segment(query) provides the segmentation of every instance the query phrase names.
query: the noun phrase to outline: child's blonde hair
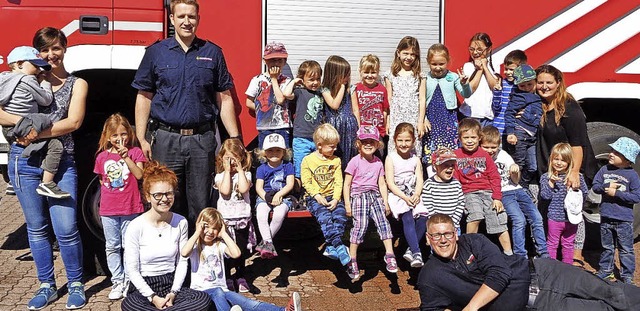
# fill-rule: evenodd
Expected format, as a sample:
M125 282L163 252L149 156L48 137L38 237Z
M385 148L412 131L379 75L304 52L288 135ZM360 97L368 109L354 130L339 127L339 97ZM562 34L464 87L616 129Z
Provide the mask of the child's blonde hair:
M115 113L108 117L104 124L100 139L97 153L107 150L113 147L110 141L111 135L115 133L121 124L126 130L128 137L128 141L125 147L130 148L137 145L137 140L134 131L127 118L119 113Z
M426 58L428 62L433 58L435 54L440 54L442 53L447 61L448 63L450 60L450 56L448 48L444 45L440 43L436 43L431 46L428 50L427 54L427 58Z
M409 123L403 122L396 126L395 131L393 137L394 141L401 133L405 132L410 133L410 135L415 142L415 129L413 125Z
M246 150L243 144L240 140L236 139L228 139L223 142L219 153L216 158L216 173L220 173L224 171L224 157L228 152L238 159L239 163L245 171L249 170L251 166L251 156L250 152Z
M296 77L302 79L308 74L313 75L317 75L318 79L322 77L322 68L319 63L313 60L308 60L301 63L298 68L297 75Z
M482 140L481 123L480 125L479 121L473 118L468 117L461 120L459 124L458 133L458 138L460 139L464 132L470 131L471 130L476 132L481 140Z
M480 143L491 143L496 144L500 147L501 141L501 137L499 131L495 126L491 125L486 125L488 126L483 127L480 134L481 138L482 136Z
M359 63L359 71L362 72L370 72L372 71L379 72L380 66L380 61L378 57L373 54L369 54L362 57Z
M412 65L412 71L413 75L416 79L420 77L421 70L420 57L420 48L418 40L415 38L410 36L406 36L401 39L397 46L391 68L391 72L395 77L402 68L402 61L400 60L399 53L404 50L411 48L415 55L415 59Z
M340 140L340 136L338 132L332 125L328 123L324 123L319 126L314 132L313 137L314 142L316 145L323 144L338 144Z
M265 150L259 149L257 148L254 152L258 161L262 163L266 163L268 161L265 155ZM282 157L283 161L291 161L292 157L293 157L291 148L282 149L284 150L283 159Z
M218 231L218 236L216 240L216 244L221 239L219 238L220 232L224 223L223 217L217 209L211 207L207 207L202 210L199 215L196 221L196 225L203 221L207 223L211 228ZM204 246L203 239L199 235L197 243L197 248L200 260L204 260L203 250Z
M559 172L562 173L566 173L572 170L574 165L573 160L572 148L570 144L566 143L559 143L554 145L551 151L550 158L549 156L548 173L550 175L556 175L553 166L553 160L557 154L562 158L562 160L568 163L568 165L565 172Z
M322 81L322 85L330 90L331 96L335 97L339 91L342 81L345 77L350 76L351 70L349 63L342 57L335 55L331 55L327 60L324 67L324 73ZM349 85L346 85L345 91L349 89Z

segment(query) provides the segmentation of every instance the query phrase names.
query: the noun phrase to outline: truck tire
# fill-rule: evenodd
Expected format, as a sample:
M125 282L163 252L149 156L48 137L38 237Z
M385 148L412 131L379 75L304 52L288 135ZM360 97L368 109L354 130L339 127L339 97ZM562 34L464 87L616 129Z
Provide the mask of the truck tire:
M84 224L94 237L104 242L104 235L101 220L99 214L100 190L98 176L95 176L86 188L82 200L82 216Z
M625 136L634 140L640 144L640 135L622 126L610 123L602 122L589 122L587 126L591 144L600 167L606 165L608 162L608 154L611 149L610 144L616 141L620 137ZM637 237L640 233L640 205L636 204L634 207L634 237ZM601 200L600 196L590 193L590 198L598 204ZM637 172L640 172L640 161L636 161L633 167ZM599 218L599 210L591 208L591 212L598 213L597 218ZM595 203L593 206L597 206Z

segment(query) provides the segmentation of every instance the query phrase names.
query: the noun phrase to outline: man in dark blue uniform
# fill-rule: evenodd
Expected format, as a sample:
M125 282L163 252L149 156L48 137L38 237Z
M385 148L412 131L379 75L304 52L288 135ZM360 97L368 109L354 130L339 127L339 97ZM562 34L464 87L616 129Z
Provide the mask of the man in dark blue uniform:
M507 256L482 234L467 234L458 236L450 216L435 213L427 222L427 240L435 255L430 257L421 271L417 282L421 300L420 310L472 310L513 311L524 310L528 306L530 310L561 310L578 311L621 310L637 310L640 303L640 289L635 286L622 283L618 284L605 281L582 269L548 258L533 259L530 265L526 258L518 255Z
M136 135L147 158L157 160L165 164L177 173L179 180L179 197L174 208L178 213L187 217L192 227L201 209L209 205L209 196L216 148L215 123L219 115L230 137L239 137L234 106L230 92L233 87L232 77L228 71L221 48L214 44L196 37L196 32L199 21L199 5L197 0L172 0L170 19L175 28L175 36L158 42L148 47L131 86L138 89L135 109Z

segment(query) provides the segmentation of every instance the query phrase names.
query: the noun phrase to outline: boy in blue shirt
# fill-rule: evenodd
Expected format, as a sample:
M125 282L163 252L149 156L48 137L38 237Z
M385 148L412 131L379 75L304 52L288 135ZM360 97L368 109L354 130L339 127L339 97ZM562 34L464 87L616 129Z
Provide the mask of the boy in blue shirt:
M617 244L621 268L620 275L624 283L632 284L635 270L635 260L633 244L633 205L640 202L640 178L631 165L635 162L637 156L640 151L640 147L637 142L627 137L622 137L609 146L613 149L609 154L609 162L598 171L593 182L593 192L602 195L602 201L600 205L601 219L601 241L603 249L599 264L599 271L595 274L602 279L614 280L614 253ZM613 240L617 236L617 243Z
M493 93L492 109L494 113L493 125L498 129L501 136L503 136L505 125L505 114L514 86L514 71L517 66L527 63L527 55L521 50L513 50L506 55L504 61L504 71L503 73L505 77L496 86Z
M515 84L517 88L511 96L505 115L505 131L504 133L507 137L507 144L505 148L508 153L509 151L506 147L510 144L512 147L512 156L515 162L519 166L521 174L520 185L527 191L537 171L536 154L536 135L537 131L543 111L541 98L536 93L536 72L532 67L526 64L523 64L515 68L513 75ZM520 117L516 118L516 114L520 114Z

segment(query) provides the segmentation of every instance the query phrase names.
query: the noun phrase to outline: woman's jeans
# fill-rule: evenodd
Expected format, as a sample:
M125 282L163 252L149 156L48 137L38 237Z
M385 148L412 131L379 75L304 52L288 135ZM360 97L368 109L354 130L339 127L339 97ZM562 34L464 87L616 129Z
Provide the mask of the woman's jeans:
M10 179L23 211L26 223L29 243L36 267L38 280L42 283L55 284L52 244L49 235L52 228L60 247L60 252L66 271L69 283L82 281L83 260L82 245L77 225L77 173L73 156L65 153L62 157L59 168L54 180L62 190L71 194L71 198L61 199L50 198L36 194L36 189L41 182L43 171L40 167L42 157L39 153L29 158L22 157L23 147L13 143L10 152L8 167Z
M232 305L239 305L243 311L282 311L286 308L276 306L272 304L251 299L232 291L225 292L220 288L215 288L204 290L210 296L216 307L217 311L229 311Z

